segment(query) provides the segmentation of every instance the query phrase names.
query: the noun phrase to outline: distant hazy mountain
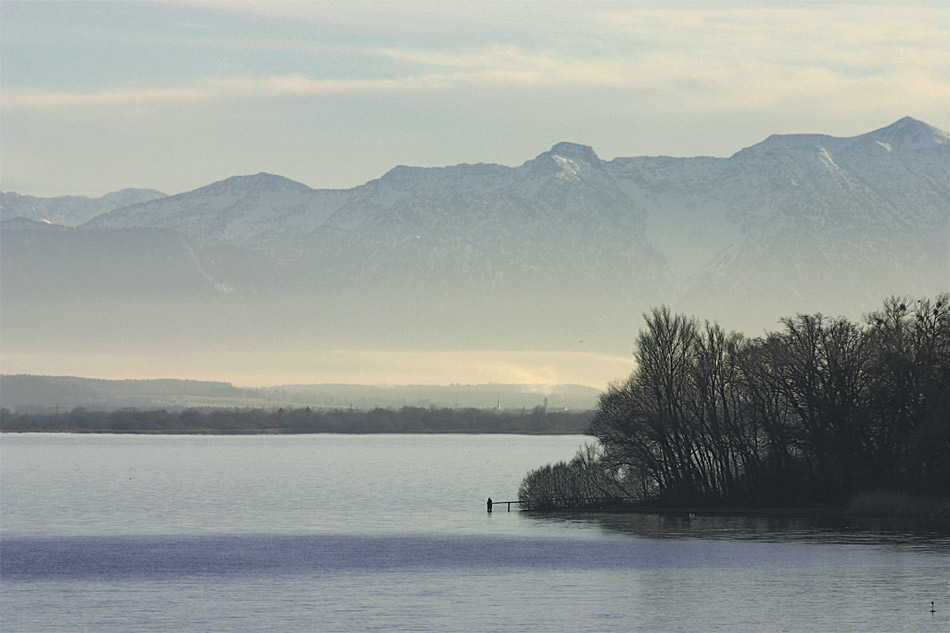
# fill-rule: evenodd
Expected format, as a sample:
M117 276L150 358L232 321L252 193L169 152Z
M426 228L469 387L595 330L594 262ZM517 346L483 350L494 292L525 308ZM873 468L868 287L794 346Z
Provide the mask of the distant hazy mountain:
M290 385L267 388L239 388L225 382L166 379L144 380L106 380L64 376L0 375L0 390L3 407L12 411L37 410L68 410L75 407L110 410L126 407L150 408L177 407L251 407L275 408L280 406L372 409L376 407L398 408L407 406L517 410L540 406L554 410L592 410L596 405L600 390L576 385L528 385L498 384L433 386L421 385L387 387L341 384Z
M602 161L590 147L564 142L517 167L483 164L434 168L396 167L380 178L349 190L319 190L270 174L234 177L185 193L115 207L75 229L38 232L22 222L3 225L3 294L33 287L35 297L53 297L51 280L67 273L72 294L94 293L104 281L131 299L161 295L207 293L208 304L189 304L189 323L204 332L227 332L219 336L304 338L461 346L564 346L585 341L601 350L628 350L641 312L661 303L754 334L795 312L815 310L858 317L890 294L930 295L950 288L950 146L947 133L907 117L887 127L851 139L809 134L773 136L728 158L634 157ZM134 321L141 309L130 309L127 318Z
M83 196L64 196L52 198L40 198L11 192L7 193L0 192L0 222L16 218L23 218L68 226L78 226L94 217L120 207L164 197L163 193L154 190L128 188L97 198L91 198Z
M30 408L67 410L77 406L108 410L126 407L158 408L171 405L188 406L200 406L201 401L227 400L226 405L235 406L243 399L247 398L247 390L236 388L230 383L171 379L145 380L104 380L64 376L0 375L0 391L3 397L3 407L12 410L22 410Z

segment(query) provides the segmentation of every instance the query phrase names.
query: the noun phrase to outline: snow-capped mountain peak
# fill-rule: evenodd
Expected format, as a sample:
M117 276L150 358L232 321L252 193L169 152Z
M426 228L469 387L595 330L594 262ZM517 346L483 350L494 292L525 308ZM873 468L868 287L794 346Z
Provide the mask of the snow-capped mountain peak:
M236 196L241 196L258 192L288 190L293 190L306 192L313 191L310 187L282 176L271 174L263 172L252 175L243 175L233 176L210 184L182 195L187 195L196 193L205 194L213 194L229 193Z
M142 227L167 228L178 230L190 238L211 243L228 243L242 245L277 241L309 232L320 226L338 205L336 192L315 190L301 183L279 176L262 172L254 175L234 176L194 190L147 203L128 206L99 216L84 225L85 228L119 228ZM312 204L317 198L329 205Z
M895 150L908 151L928 150L950 143L948 133L911 117L905 117L892 124L871 132L852 137L837 137L821 134L773 134L761 142L738 152L732 157L741 160L761 160L768 155L774 156L784 153L805 152L834 153L847 149L868 148L872 151L891 151Z
M592 165L600 162L599 158L592 147L585 145L569 142L559 142L552 147L548 154L565 158L574 161L587 163Z
M950 134L944 131L911 117L904 117L898 121L885 127L861 136L881 144L885 144L893 149L901 149L910 151L924 149L931 149L936 145L947 145L950 141Z
M599 158L591 147L569 142L561 142L556 144L549 150L526 162L518 170L530 174L533 179L544 180L552 177L557 181L582 182L590 180L603 182L607 175L605 169L605 163Z

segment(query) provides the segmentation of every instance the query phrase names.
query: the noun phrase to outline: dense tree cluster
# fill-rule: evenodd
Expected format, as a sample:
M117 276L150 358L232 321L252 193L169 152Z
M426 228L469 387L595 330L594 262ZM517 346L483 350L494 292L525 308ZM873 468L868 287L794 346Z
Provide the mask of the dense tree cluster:
M783 320L781 330L753 340L660 308L646 316L646 325L637 338L635 353L637 368L625 383L612 385L602 397L591 428L600 445L583 450L575 459L530 472L521 485L520 498L534 508L575 507L603 503L603 499L627 499L673 504L737 504L763 506L802 504L844 505L860 491L887 490L930 496L950 495L950 298L945 296L914 301L892 298L860 324L819 315L801 315Z
M210 433L233 434L258 433L393 433L416 432L541 433L583 433L589 428L591 412L546 411L542 406L523 412L468 408L459 409L408 407L397 409L319 409L304 408L256 409L185 409L181 411L125 409L113 411L97 411L80 408L57 414L14 413L4 408L0 414L0 431L53 431L131 433Z

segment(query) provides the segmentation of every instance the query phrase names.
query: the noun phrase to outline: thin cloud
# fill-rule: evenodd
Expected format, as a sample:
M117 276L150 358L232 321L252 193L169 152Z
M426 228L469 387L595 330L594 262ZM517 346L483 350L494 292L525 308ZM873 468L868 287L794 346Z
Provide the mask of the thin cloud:
M940 10L932 8L894 10L882 5L869 12L866 8L782 9L672 9L576 12L588 39L599 31L605 44L589 48L569 39L562 48L544 48L529 38L526 24L523 44L489 44L462 49L410 47L277 39L182 38L191 45L265 51L347 55L385 63L365 77L323 77L305 68L293 73L189 79L177 85L147 86L80 92L46 91L23 86L6 87L3 107L46 109L104 105L186 103L309 96L433 92L476 87L541 86L559 90L579 87L627 90L664 99L673 94L679 103L716 109L745 110L791 98L814 98L840 104L858 98L864 103L872 90L884 89L892 100L903 90L925 90L926 98L947 99L946 25Z
M52 91L44 92L24 92L3 100L3 108L25 108L48 109L67 108L79 106L96 106L121 104L174 103L203 101L213 97L215 93L210 89L176 87L176 88L109 91L90 93L72 93Z

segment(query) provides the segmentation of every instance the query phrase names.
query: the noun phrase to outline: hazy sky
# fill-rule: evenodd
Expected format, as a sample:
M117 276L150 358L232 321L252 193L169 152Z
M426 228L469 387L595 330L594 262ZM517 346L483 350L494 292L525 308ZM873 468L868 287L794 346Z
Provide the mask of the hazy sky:
M128 186L155 188L173 194L233 175L268 171L317 187L350 187L378 177L396 164L431 165L483 162L517 165L564 139L593 146L602 158L655 154L727 156L774 133L817 132L847 137L881 127L907 115L950 129L950 11L945 2L599 2L328 1L298 2L244 1L22 2L3 0L0 43L0 189L35 195L99 195Z

